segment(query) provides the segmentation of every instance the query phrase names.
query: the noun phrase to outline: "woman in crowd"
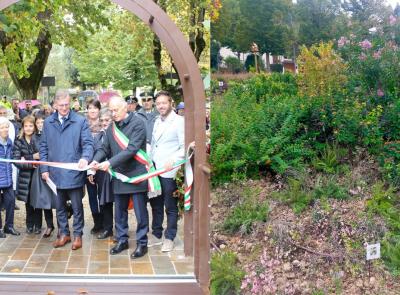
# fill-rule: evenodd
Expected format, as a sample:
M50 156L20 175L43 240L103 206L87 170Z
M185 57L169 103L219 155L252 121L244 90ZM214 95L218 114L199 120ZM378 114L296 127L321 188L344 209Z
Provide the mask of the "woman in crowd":
M14 164L19 168L19 173L17 183L17 199L25 202L26 212L26 231L29 235L33 233L37 234L41 234L41 210L37 210L31 206L30 202L31 200L30 188L32 177L35 167L31 164L25 164L18 163ZM36 130L35 119L33 116L29 115L22 120L21 129L14 143L13 154L13 158L17 160L39 160L39 156L37 144L35 144L33 136Z
M0 163L0 199L1 205L5 208L6 212L6 216L5 220L4 231L3 231L1 215L1 209L0 212L0 238L4 238L6 237L5 233L9 233L13 235L20 235L20 233L14 229L14 217L15 201L15 197L13 189L12 170L12 166L10 163L6 163L2 162L4 163ZM0 116L0 158L8 159L12 159L12 142L9 136L9 129L10 123L8 119Z
M44 239L50 237L53 231L54 231L53 214L51 207L52 200L51 199L51 194L46 194L43 192L41 192L41 196L37 196L33 195L34 201L33 199L31 203L35 209L41 212L37 214L40 215L39 225L42 226L42 207L43 209L46 223L47 227L43 235ZM41 111L36 114L35 119L35 124L37 132L33 136L35 145L38 150L40 141L42 133L44 121L46 117L44 111ZM40 174L37 181L42 181Z
M99 239L105 239L113 235L113 205L114 199L112 187L111 178L109 174L103 171L98 170L95 175L91 175L88 177L90 184L96 184L98 192L99 198L99 203L101 207L101 211L103 218L103 225L102 223L103 231L96 237ZM102 131L96 136L95 141L95 150L99 149L102 145L106 130L112 121L112 114L109 109L103 108L100 112L100 122L102 127Z
M92 183L88 180L86 183L87 190L89 198L89 203L93 218L94 223L94 227L91 229L91 233L94 234L101 232L103 229L103 216L100 209L99 201L98 196L98 192L96 184ZM87 104L87 118L89 125L93 138L94 138L100 133L101 129L101 125L99 120L99 116L101 108L101 103L97 100L90 100Z

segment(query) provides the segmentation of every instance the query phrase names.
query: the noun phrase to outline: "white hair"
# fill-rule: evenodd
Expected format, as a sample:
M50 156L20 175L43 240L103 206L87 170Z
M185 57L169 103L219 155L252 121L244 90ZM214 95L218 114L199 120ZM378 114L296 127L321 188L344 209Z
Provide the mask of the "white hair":
M4 117L0 117L0 126L5 125L9 126L10 125L10 121L6 118Z
M118 105L121 108L127 108L127 103L122 97L118 96L112 96L109 101L109 105L111 105L111 103Z

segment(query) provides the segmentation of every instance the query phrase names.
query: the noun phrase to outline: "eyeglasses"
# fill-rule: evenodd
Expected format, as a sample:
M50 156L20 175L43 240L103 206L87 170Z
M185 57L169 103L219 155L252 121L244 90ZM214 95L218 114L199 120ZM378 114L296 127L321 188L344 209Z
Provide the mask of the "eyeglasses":
M148 98L143 98L142 101L147 102L149 102L153 100L154 99L150 97Z

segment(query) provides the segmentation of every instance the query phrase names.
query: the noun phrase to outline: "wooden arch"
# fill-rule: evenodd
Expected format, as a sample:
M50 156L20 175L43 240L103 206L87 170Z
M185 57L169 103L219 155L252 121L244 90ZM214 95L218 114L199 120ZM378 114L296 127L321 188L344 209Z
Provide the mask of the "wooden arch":
M184 290L192 294L198 293L200 287L203 293L208 293L210 268L209 264L210 256L209 223L210 216L209 205L210 194L209 189L209 170L206 159L205 106L205 93L203 83L196 60L185 37L176 25L160 7L151 0L110 0L139 17L159 38L167 49L175 65L182 84L185 107L185 141L187 146L191 141L196 141L196 151L194 157L194 187L192 193L192 209L185 214L184 236L185 254L189 256L194 256L194 267L197 286L193 286L193 291L187 283L182 290L178 282L175 294L183 294ZM0 0L0 11L19 1L17 0ZM158 290L157 293L170 293L165 286L170 284L159 284L164 290ZM130 292L135 293L135 284L129 287ZM138 291L143 292L143 288Z

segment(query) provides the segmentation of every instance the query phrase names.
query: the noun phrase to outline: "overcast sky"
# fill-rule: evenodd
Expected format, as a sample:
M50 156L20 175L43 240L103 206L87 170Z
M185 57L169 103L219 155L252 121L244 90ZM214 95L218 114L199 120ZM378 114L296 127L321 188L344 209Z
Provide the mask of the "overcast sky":
M396 5L398 3L400 3L400 1L398 0L387 0L387 4L388 2L394 9Z

